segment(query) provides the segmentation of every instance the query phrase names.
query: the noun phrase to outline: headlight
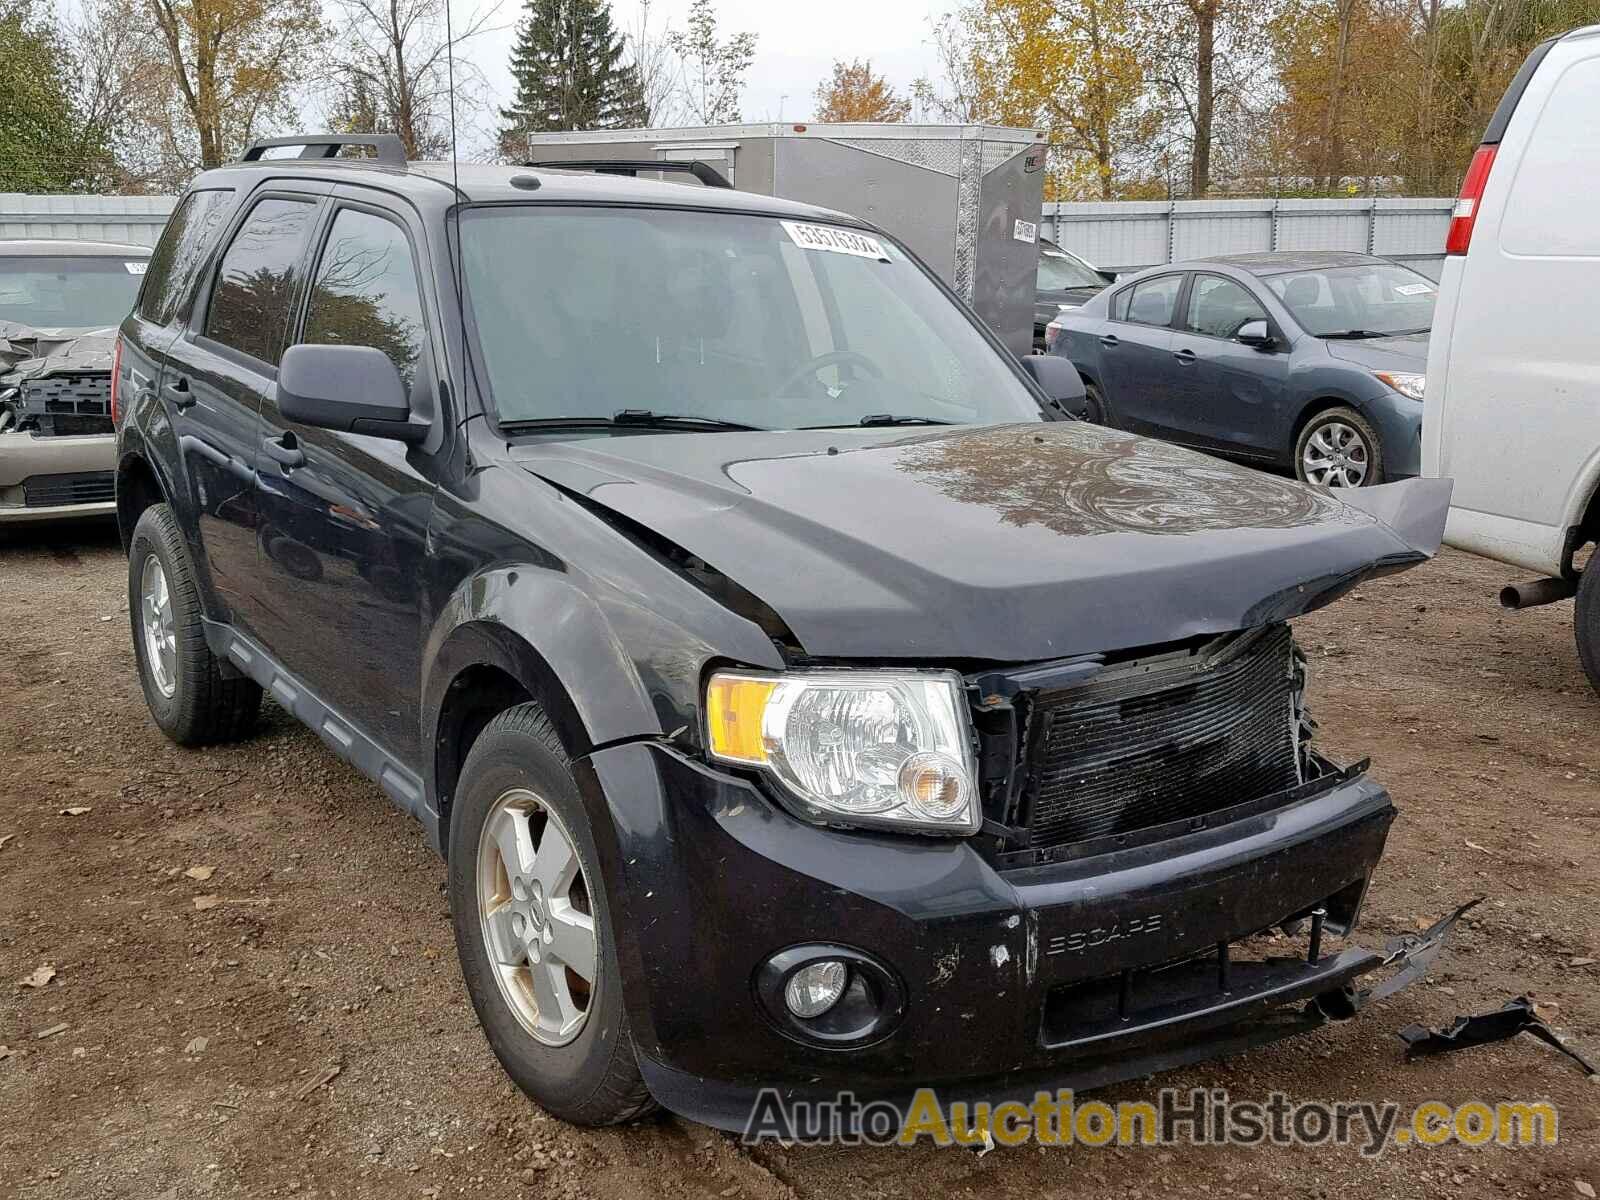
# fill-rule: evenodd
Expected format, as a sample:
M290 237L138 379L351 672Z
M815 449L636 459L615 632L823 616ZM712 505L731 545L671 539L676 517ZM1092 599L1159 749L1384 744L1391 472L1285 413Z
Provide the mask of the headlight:
M1396 391L1412 399L1421 401L1424 397L1425 375L1418 373L1392 372L1374 372L1377 378Z
M778 781L800 815L812 821L964 835L976 832L982 821L962 681L955 672L863 671L801 671L774 676L719 671L708 682L706 701L708 742L713 758L764 769Z

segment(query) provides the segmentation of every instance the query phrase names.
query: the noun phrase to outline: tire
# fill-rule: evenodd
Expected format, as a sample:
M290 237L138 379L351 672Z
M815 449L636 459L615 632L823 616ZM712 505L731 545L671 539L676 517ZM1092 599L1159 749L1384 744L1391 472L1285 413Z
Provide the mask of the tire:
M1316 414L1303 428L1294 446L1293 458L1296 475L1301 481L1330 488L1377 485L1384 482L1384 457L1380 436L1361 414L1347 407L1336 407ZM1331 469L1320 478L1314 477L1318 472L1308 469L1308 452L1313 451L1313 440L1321 435L1323 447L1332 446L1345 456L1341 461L1344 465ZM1358 466L1361 471L1358 481L1349 482Z
M1109 424L1103 395L1096 383L1084 380L1085 396L1083 418L1088 423L1105 426Z
M211 652L204 635L201 607L192 560L169 506L160 503L143 511L130 538L128 588L130 624L139 675L147 704L156 723L171 740L185 747L236 741L250 732L258 716L262 693L258 684L227 667ZM169 651L163 656L146 635L145 583L154 579L158 567L167 602L162 616L153 618Z
M464 766L450 817L448 883L455 937L466 986L492 1051L514 1082L549 1113L579 1125L612 1125L646 1116L657 1108L641 1078L625 1007L607 900L592 832L563 748L543 709L529 702L507 710L492 720L475 742ZM528 1015L537 971L555 972L561 958L548 933L576 915L589 918L593 933L590 983L564 969L563 999L582 1014L575 1032L535 1025L560 1025L535 1001L536 1016ZM565 901L558 899L559 887L540 888L541 858L552 832L566 835L584 890L569 882ZM499 848L507 813L524 815L529 836L522 862L533 864L515 880ZM507 920L499 929L519 947L531 944L544 948L542 966L518 952L496 951L480 899ZM498 905L489 893L488 876L504 894Z
M1600 551L1596 551L1581 574L1575 599L1574 618L1574 632L1580 661L1592 687L1600 693L1600 564Z

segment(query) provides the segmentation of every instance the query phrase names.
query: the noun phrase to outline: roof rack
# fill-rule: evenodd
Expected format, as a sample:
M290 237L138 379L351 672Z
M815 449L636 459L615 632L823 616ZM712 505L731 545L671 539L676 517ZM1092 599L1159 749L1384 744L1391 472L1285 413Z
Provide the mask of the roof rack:
M298 159L334 159L342 148L349 146L371 147L376 153L376 161L386 165L404 167L407 161L404 145L398 135L386 133L353 134L301 135L257 140L242 155L242 162L279 161L265 159L265 150L284 147L302 147Z
M576 170L637 178L639 171L677 172L691 174L705 186L732 190L733 185L725 176L704 161L606 160L574 160L570 161L532 161L522 164L528 167L543 169Z

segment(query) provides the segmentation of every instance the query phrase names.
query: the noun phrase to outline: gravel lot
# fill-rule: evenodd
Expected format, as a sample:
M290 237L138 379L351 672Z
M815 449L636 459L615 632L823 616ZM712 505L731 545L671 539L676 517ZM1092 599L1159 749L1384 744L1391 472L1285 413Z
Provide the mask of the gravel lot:
M148 719L134 675L125 608L125 565L112 532L85 528L30 533L0 544L0 1196L51 1198L562 1196L633 1197L1166 1196L1591 1196L1600 1183L1600 1091L1574 1064L1530 1038L1407 1065L1393 1031L1533 995L1591 1057L1600 1057L1600 920L1595 911L1600 862L1600 706L1575 662L1569 604L1509 615L1493 603L1506 569L1456 552L1409 574L1377 582L1298 626L1313 663L1313 699L1325 749L1346 760L1370 754L1401 809L1357 939L1372 945L1477 893L1489 895L1433 978L1356 1021L1237 1059L1113 1089L1105 1099L1140 1098L1162 1085L1227 1087L1238 1098L1446 1100L1548 1099L1561 1107L1561 1145L1533 1150L1410 1148L1367 1162L1353 1149L996 1150L757 1148L672 1117L602 1133L569 1128L545 1116L506 1082L479 1034L455 964L440 863L381 794L269 702L259 734L242 746L191 753L168 744ZM19 983L44 966L55 973L42 987Z

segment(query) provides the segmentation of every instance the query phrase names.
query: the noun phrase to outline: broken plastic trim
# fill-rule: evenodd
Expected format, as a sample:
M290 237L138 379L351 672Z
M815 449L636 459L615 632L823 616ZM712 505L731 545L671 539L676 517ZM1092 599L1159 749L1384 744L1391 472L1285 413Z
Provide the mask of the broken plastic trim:
M1490 1012L1458 1017L1447 1029L1434 1031L1420 1025L1410 1025L1398 1031L1398 1035L1406 1044L1406 1059L1435 1055L1511 1039L1523 1032L1529 1033L1550 1045L1577 1063L1591 1077L1600 1076L1600 1070L1561 1038L1537 1013L1530 997L1521 996Z
M1464 903L1419 934L1405 934L1390 940L1386 946L1386 955L1372 970L1397 967L1396 972L1373 986L1358 989L1349 987L1317 998L1315 1003L1325 1016L1334 1019L1347 1019L1370 1003L1384 999L1420 980L1431 967L1460 918L1485 899L1480 896Z

